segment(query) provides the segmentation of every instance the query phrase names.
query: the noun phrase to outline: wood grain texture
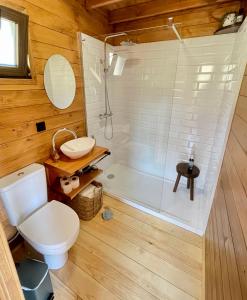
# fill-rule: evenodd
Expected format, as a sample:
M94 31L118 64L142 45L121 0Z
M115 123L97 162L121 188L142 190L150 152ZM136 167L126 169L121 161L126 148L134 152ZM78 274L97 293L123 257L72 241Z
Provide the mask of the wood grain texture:
M222 4L232 2L228 0L217 1L197 0L186 0L182 1L178 0L154 0L156 1L151 1L138 4L117 9L110 12L109 18L109 22L112 24L131 21L139 19L143 19L148 17L152 17L160 15L175 13L182 14L180 13L186 10L191 10L197 8L201 8L202 10L212 5L218 4Z
M219 28L222 17L228 12L234 11L238 11L240 7L240 1L229 1L225 3L216 3L213 1L210 5L199 8L195 5L195 8L186 10L182 10L170 12L144 18L134 18L128 21L114 24L114 31L119 32L127 30L132 30L140 28L146 28L154 26L167 25L168 17L173 17L175 23L181 23L176 27L183 38L187 38L213 35L215 31ZM136 33L131 33L130 37L137 43L144 42L150 42L176 39L175 35L171 29L166 29L162 28L162 29L149 30ZM131 10L130 8L126 8L126 15ZM119 44L120 39L116 39L115 44ZM153 1L151 1L140 5L147 5ZM173 1L171 1L171 7Z
M0 270L1 268L0 277L0 299L5 300L24 300L24 296L21 290L21 287L13 260L6 238L6 236L1 223L0 224Z
M223 163L211 212L205 238L205 244L206 262L205 260L206 272L205 276L206 282L205 290L206 292L206 300L216 300L220 299L225 300L242 300L247 299L247 191L247 157L246 153L247 147L246 139L247 121L247 93L246 86L247 74L245 73L232 124L224 157Z
M62 269L50 272L57 299L85 299L106 300L110 299L135 300L181 300L190 300L201 299L202 257L202 238L192 233L142 212L109 196L104 196L104 206L111 207L114 217L109 221L102 221L101 212L91 221L82 221L78 239L69 252L69 260ZM15 260L22 259L21 255L16 252L14 254Z
M93 9L106 6L109 5L110 5L124 1L122 0L87 0L86 2L87 6L89 9Z
M0 171L0 176L3 176L34 162L42 162L48 158L50 152L51 138L53 133L58 129L62 127L67 127L76 131L80 137L85 134L84 99L83 93L80 54L77 32L82 31L91 34L98 34L112 31L103 15L96 12L88 12L80 1L56 0L52 1L44 0L40 1L34 0L0 0L0 5L4 5L15 9L20 10L29 15L30 20L29 25L30 45L30 49L32 57L32 63L36 76L32 82L25 80L0 80L0 147L1 157L0 162L1 166ZM54 54L60 54L66 57L72 65L76 78L76 83L77 87L75 99L73 103L69 108L62 110L55 108L49 100L44 89L44 82L43 77L45 65L49 57ZM5 227L8 238L12 235L14 231L8 224L6 215L1 205L1 220ZM47 130L41 133L36 133L36 122L45 121ZM62 135L59 140L59 144L68 139L68 136Z
M108 11L112 11L120 8L127 7L140 4L141 3L149 2L151 0L120 0L120 1L110 4L109 3L105 9Z
M65 269L54 273L60 280L75 292L83 299L85 298L85 291L77 285L76 281L80 278L80 273L87 281L92 278L95 283L94 291L90 290L90 297L97 299L174 299L200 299L202 264L202 242L199 236L190 233L192 240L185 236L186 242L176 236L183 235L186 231L142 212L108 196L104 196L104 206L110 207L113 211L114 217L111 221L102 221L100 213L90 222L81 221L81 232L75 246L71 250L69 254L69 265ZM67 268L74 274L74 278L70 278ZM109 294L104 298L106 289ZM195 241L198 246L193 245ZM85 275L89 276L88 280Z
M95 146L89 153L81 158L76 159L72 160L67 157L66 156L61 154L60 159L56 162L54 162L50 157L46 162L45 160L45 164L48 168L50 167L56 171L59 175L59 172L66 176L72 176L77 171L84 168L90 164L97 159L98 159L105 155L106 152L109 151L106 147Z

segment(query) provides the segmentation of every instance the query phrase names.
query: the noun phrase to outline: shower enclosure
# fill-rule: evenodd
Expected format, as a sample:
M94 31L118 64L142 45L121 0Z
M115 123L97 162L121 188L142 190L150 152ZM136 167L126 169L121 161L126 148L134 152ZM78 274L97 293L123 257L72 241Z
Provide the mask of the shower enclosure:
M203 233L212 199L214 187L220 165L227 133L227 126L230 122L235 100L239 89L238 83L242 77L238 67L239 61L235 61L234 46L238 34L188 39L183 41L175 40L160 42L141 43L144 30L133 32L126 32L117 37L112 37L105 39L113 44L105 47L103 42L96 38L81 33L88 135L96 138L97 144L108 147L113 154L98 166L105 170L100 179L103 183L106 192L141 209L198 233ZM176 193L172 193L176 175L176 164L182 161L187 161L192 154L201 173L196 181L195 200L190 202L186 182L182 180ZM177 36L171 26L157 28L152 28L152 35L161 34L162 29L166 34ZM117 60L122 61L121 71L113 72L117 67Z

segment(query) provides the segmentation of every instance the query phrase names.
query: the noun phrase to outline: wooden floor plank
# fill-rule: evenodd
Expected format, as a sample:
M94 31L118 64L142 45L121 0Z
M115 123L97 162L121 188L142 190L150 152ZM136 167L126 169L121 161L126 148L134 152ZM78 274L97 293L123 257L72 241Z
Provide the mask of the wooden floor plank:
M211 225L209 230L210 232L211 241L210 242L210 250L209 248L210 256L210 273L212 277L211 280L213 281L217 280L215 278L215 259L214 255L213 238L213 224L211 219ZM211 292L209 299L213 300L217 300L216 295L216 289L213 289L209 292ZM214 209L213 205L212 208L213 209Z
M112 247L106 244L91 234L87 232L82 230L83 234L79 235L77 243L80 245L82 245L92 252L97 256L113 265L118 271L125 275L130 279L134 281L138 284L142 286L145 290L149 292L156 297L160 299L173 299L175 300L196 299L189 295L151 271L146 268L128 257Z
M200 281L170 264L141 247L130 242L122 236L94 222L84 223L83 222L82 227L83 231L86 231L90 234L118 251L139 264L143 266L152 272L155 273L162 278L172 284L175 285L186 293L194 297L195 298L199 298L201 290Z
M115 295L123 299L130 300L134 299L153 300L158 299L146 291L140 286L126 276L121 273L116 269L104 260L98 257L89 251L82 245L76 244L70 251L69 259L81 269L89 274L93 278L106 288L110 290Z
M182 249L183 254L190 258L196 263L201 263L202 259L202 249L176 237L175 236L160 229L154 226L139 220L117 210L113 206L109 205L118 221L125 225L132 228L135 231L141 234L143 234L147 237L157 241L160 245L165 247L168 245L176 252L175 248L178 251Z
M110 197L104 197L105 205L110 206L113 212L113 218L109 221L103 221L100 213L92 220L87 222L81 221L80 233L74 246L70 249L68 262L62 269L50 272L56 299L61 300L145 300L188 300L203 299L201 294L202 268L202 238L173 225L141 212L130 206ZM28 250L20 246L14 255L17 260L23 258L23 253Z
M56 271L52 271L55 276L58 277L60 281L76 294L84 300L99 299L104 299L115 300L120 299L113 295L110 290L105 289L105 288L86 273L82 270L76 265L69 260L66 264L62 269Z
M162 220L149 214L143 212L137 209L123 203L123 202L119 201L114 198L107 196L104 197L104 202L106 205L110 205L116 209L138 220L153 226L180 239L182 241L184 241L196 246L200 248L202 248L202 239L203 238L198 235L184 229Z
M210 256L211 238L210 233L211 223L211 219L209 219L208 224L208 228L205 235L205 299L210 299L211 289L212 291L211 285L210 270L210 264L211 266L210 259L211 258Z
M55 299L64 300L78 300L78 297L76 293L75 293L67 287L64 283L59 280L57 276L55 276L51 271L50 273L51 279L54 291Z
M215 204L212 211L212 214L215 216L212 218L213 228L213 234L215 246L214 249L214 256L215 260L214 264L216 275L216 298L218 300L223 300L222 291L222 277L220 261L219 249L218 232L218 227L216 221L216 213Z
M139 246L170 263L181 270L189 274L195 278L201 280L202 268L202 264L190 257L184 252L182 248L175 247L166 241L164 242L160 239L155 239L154 236L149 234L140 228L142 230L138 230L138 226L132 226L131 223L126 222L122 222L122 214L116 210L112 209L114 216L111 222L104 221L100 216L96 216L93 222L97 222L103 226L111 230L114 229L114 232L119 235L131 242ZM154 231L158 229L153 228Z

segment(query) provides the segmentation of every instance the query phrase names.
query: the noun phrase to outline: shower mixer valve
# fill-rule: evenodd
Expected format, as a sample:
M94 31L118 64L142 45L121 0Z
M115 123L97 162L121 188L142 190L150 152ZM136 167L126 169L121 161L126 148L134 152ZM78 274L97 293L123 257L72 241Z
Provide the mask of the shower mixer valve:
M109 118L107 117L112 117L113 115L113 113L111 112L109 113L99 114L99 118L102 119Z

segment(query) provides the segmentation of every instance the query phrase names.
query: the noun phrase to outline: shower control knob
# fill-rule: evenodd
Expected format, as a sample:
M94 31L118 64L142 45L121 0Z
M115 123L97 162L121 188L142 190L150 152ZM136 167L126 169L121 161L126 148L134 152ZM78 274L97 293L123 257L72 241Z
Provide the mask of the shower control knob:
M112 117L113 115L113 113L111 112L109 113L99 114L99 118L102 119L109 118L107 117Z

